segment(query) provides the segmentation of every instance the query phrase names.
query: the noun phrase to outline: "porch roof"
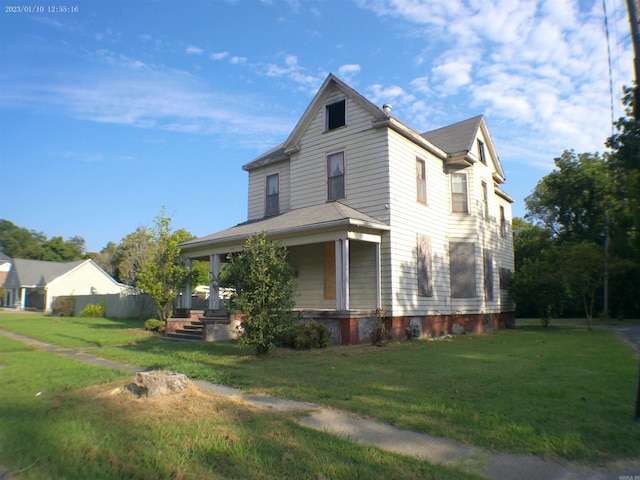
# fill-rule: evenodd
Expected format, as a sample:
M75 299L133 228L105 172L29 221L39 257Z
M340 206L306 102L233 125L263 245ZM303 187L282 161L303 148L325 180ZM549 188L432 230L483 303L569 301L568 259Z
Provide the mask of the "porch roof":
M258 232L265 231L269 237L285 238L290 235L297 236L324 230L343 228L347 229L356 227L369 230L386 231L391 228L381 221L339 202L330 202L323 204L292 210L277 216L258 220L245 222L230 228L178 245L184 254L210 247L222 245L243 244L247 238Z

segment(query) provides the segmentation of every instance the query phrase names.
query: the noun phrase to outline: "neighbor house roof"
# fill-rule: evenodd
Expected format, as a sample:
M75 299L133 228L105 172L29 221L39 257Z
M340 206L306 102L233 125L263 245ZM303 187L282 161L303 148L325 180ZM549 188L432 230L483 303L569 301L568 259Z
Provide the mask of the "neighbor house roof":
M292 233L344 226L355 226L366 227L377 230L389 230L388 226L382 222L357 210L338 202L331 202L293 210L277 216L255 221L246 222L222 231L181 244L180 248L184 250L202 245L211 244L224 240L225 242L242 241L257 232L266 231L271 235L275 235Z
M26 259L21 259L15 258L13 261L12 271L15 275L10 275L7 280L12 283L6 285L7 288L30 287L44 286L59 277L67 273L88 260L83 260L65 263L57 262Z

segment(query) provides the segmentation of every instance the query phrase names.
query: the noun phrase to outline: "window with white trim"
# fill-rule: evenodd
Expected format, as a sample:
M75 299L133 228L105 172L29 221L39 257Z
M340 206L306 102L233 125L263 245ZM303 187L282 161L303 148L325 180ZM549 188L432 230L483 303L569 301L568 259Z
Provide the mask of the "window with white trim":
M427 203L426 174L426 168L425 161L419 158L416 158L416 176L417 202L425 204Z
M336 129L346 125L346 101L345 99L326 105L325 114L325 131L328 131Z
M468 213L468 194L467 177L466 173L451 173L451 193L452 213Z
M485 165L487 165L487 161L486 156L484 144L479 138L477 142L480 161Z
M327 156L327 173L328 195L328 201L332 201L338 199L345 198L345 171L344 152L339 152Z
M273 174L266 177L266 190L265 213L266 217L278 215L279 213L279 174Z

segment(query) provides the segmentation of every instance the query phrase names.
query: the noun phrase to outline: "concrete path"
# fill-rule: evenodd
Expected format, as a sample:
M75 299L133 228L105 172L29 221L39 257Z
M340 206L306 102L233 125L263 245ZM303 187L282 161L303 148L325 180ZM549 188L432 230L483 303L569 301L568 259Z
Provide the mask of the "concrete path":
M194 380L193 383L203 390L210 391L222 396L236 399L255 406L285 411L308 412L298 420L301 425L341 437L360 444L375 446L384 450L425 460L431 463L452 466L493 479L502 480L640 480L640 463L631 468L622 466L621 471L611 472L594 471L583 465L566 465L532 456L495 453L457 441L401 429L373 420L334 410L312 403L294 401L268 396L249 395L238 389L202 380ZM87 352L55 346L0 329L0 335L8 337L39 348L45 351L59 354L98 366L124 369L135 373L144 370L138 367L100 358Z

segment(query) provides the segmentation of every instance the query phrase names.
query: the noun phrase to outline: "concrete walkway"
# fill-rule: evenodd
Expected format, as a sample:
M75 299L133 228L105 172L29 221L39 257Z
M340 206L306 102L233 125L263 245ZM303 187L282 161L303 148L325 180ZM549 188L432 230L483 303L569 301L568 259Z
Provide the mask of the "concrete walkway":
M621 471L611 472L595 471L579 464L566 465L526 455L499 454L457 441L401 429L373 420L334 410L312 403L294 401L268 396L249 395L238 389L202 380L196 380L192 382L202 389L226 397L234 398L255 406L285 411L308 412L298 420L301 425L341 437L360 444L375 446L384 450L425 460L431 463L452 466L493 479L502 480L616 480L626 479L640 480L640 462L632 468L622 466ZM86 352L56 346L0 329L0 335L37 347L44 351L59 354L97 366L129 370L133 373L144 370L139 367L103 359Z

